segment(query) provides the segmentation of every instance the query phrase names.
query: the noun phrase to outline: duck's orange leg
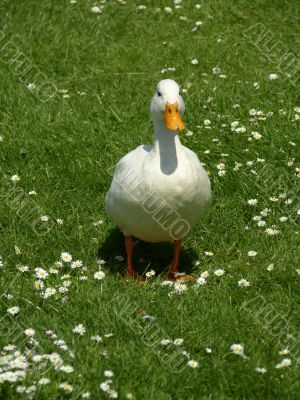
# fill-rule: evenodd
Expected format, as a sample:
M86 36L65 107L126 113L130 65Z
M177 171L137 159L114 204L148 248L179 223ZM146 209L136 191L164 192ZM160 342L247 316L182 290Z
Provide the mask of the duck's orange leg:
M127 256L127 275L130 277L136 278L138 275L134 268L132 263L133 249L134 244L133 241L133 237L131 236L125 236L124 239L125 243L125 247Z
M173 258L170 271L169 272L167 276L169 280L184 281L182 282L193 280L195 279L195 277L190 275L185 274L179 274L179 259L180 251L182 243L182 239L180 240L175 240L174 243L174 249ZM178 274L179 276L176 275Z
M179 271L179 259L180 251L182 243L182 239L178 240L175 240L174 243L174 247L173 258L170 271L169 270L168 277L169 279L174 280L176 279L176 275Z

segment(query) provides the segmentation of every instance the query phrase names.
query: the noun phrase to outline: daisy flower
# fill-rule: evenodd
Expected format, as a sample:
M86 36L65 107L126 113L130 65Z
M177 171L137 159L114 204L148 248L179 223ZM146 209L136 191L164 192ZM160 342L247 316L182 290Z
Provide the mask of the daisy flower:
M86 331L86 329L83 324L79 324L75 326L72 331L77 334L78 334L82 336Z
M292 365L292 363L291 359L287 358L284 359L274 367L277 369L280 369L288 367Z
M22 252L21 248L17 245L14 246L14 247L16 255L18 255L22 254Z
M7 309L7 312L12 315L15 315L19 313L20 312L20 308L18 306L14 306L12 307Z
M61 256L61 260L66 263L68 263L72 261L72 257L70 253L66 252L62 252L60 258Z
M263 227L266 226L267 223L265 222L267 221L261 220L257 222L257 224L259 227Z
M34 282L34 287L36 290L40 290L44 288L44 282L42 280L38 280Z
M274 264L272 263L268 265L267 268L268 271L273 271L274 267Z
M205 278L204 277L200 277L196 280L196 284L199 286L202 286L206 284L207 282Z
M74 372L74 368L72 366L68 365L64 365L60 367L60 371L67 373L71 373Z
M73 387L69 384L66 382L62 383L59 386L59 388L63 389L65 392L70 393L73 391Z
M48 358L51 363L55 365L58 365L63 363L63 361L59 354L57 353L52 353L48 355Z
M174 12L173 11L171 7L165 7L164 10L165 12L170 14L170 13Z
M257 204L258 202L258 200L256 199L250 199L247 201L248 205L253 206Z
M43 385L49 384L50 383L50 379L46 378L41 378L38 382L38 384Z
M73 261L71 264L71 268L73 269L76 269L82 267L83 263L81 260L75 260L77 261Z
M105 277L105 273L102 271L98 271L94 273L94 279L99 280L103 280Z
M262 135L260 133L256 132L251 132L252 137L256 140L260 140L262 137Z
M284 349L278 352L280 353L277 354L282 355L286 355L290 353L289 349L285 348L287 349Z
M168 280L165 280L161 282L161 286L173 286L173 282Z
M55 294L56 293L56 289L51 287L47 288L46 288L45 292L44 297L47 298Z
M110 389L110 385L111 381L109 380L107 381L105 381L100 384L100 389L104 392L108 392Z
M151 278L151 277L155 276L155 271L153 270L151 270L147 272L146 275L147 278Z
M16 392L18 393L22 393L20 394L25 393L26 389L26 386L20 386L20 385L16 387Z
M248 287L250 286L250 282L245 279L242 279L238 281L238 286L243 287Z
M280 222L286 222L288 219L288 217L284 216L283 216L279 218Z
M212 70L213 75L217 76L221 74L221 69L218 67L214 67Z
M271 211L270 209L266 208L265 209L260 212L260 213L262 216L267 217L268 215Z
M22 273L27 272L29 271L29 267L25 265L22 265L17 267L19 271L24 272Z
M268 75L270 76L268 77L270 81L275 80L279 79L278 78L278 75L276 73L272 73Z
M92 8L91 6L91 10L93 13L100 14L103 12L104 7L97 6L93 6Z
M177 282L174 284L174 288L175 292L180 293L182 293L188 289L187 285L183 283L179 282Z
M31 328L27 328L29 329L25 329L24 334L25 332L25 335L29 337L33 337L35 334L35 330Z
M175 346L179 346L182 345L183 341L184 343L184 339L180 338L176 339L175 339L173 343L174 343Z
M35 392L36 390L36 386L34 385L30 385L32 386L27 387L26 392L26 394L30 394Z
M58 268L62 268L63 266L63 262L59 261L56 261L54 264L55 267Z
M19 175L15 174L17 175L10 176L12 177L10 178L12 182L16 183L17 182L21 180L19 179L21 179Z
M264 374L268 371L267 370L266 368L257 367L256 366L255 371L259 373Z
M48 272L41 268L36 268L35 271L36 273L36 277L39 279L46 279L49 274L48 273Z
M279 234L280 232L279 230L271 228L267 228L265 231L268 236L274 236Z
M232 344L230 347L231 351L235 354L237 355L244 356L244 349L243 345L239 344Z
M173 342L169 339L162 339L160 342L160 344L164 346L169 344Z
M225 271L222 269L218 269L214 271L214 275L218 276L219 277L224 275Z
M199 367L199 363L197 361L193 360L189 360L187 363L187 364L189 367L194 369Z
M98 343L103 341L102 337L98 335L94 335L96 336L92 336L91 339L92 340Z

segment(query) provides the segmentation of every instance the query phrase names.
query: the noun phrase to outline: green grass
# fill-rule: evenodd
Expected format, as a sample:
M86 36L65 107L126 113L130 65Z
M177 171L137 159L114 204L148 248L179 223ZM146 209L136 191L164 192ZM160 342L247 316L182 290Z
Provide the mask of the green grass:
M92 2L79 0L75 3L29 0L25 2L2 0L0 7L1 29L5 36L0 43L0 136L1 187L0 192L0 251L4 264L0 271L0 349L11 343L22 353L31 348L35 354L59 353L75 371L69 374L54 369L49 361L41 369L31 366L23 382L0 384L0 399L28 398L29 394L16 394L16 385L37 386L36 399L78 399L88 390L91 399L110 398L98 388L107 369L114 372L112 387L118 391L120 398L164 400L233 399L297 399L299 392L299 302L300 298L299 269L299 182L295 169L299 166L299 121L294 121L295 107L300 106L298 81L287 79L283 63L280 70L272 55L272 45L280 43L287 47L278 50L278 60L287 51L299 61L299 6L296 1L207 1L197 10L193 1L183 1L182 9L175 9L172 2L144 2L148 9L137 12L135 2L128 0L124 6L116 1L107 2L102 16L91 12ZM152 128L148 109L157 81L166 77L174 78L187 92L183 94L186 105L185 123L193 135L181 134L182 143L195 151L210 173L213 195L209 216L185 238L180 269L198 274L206 270L210 272L206 286L170 296L171 288L161 286L163 275L172 257L172 246L137 244L136 265L141 273L154 268L158 275L143 286L120 279L126 265L114 257L124 254L122 236L105 214L103 205L115 165L120 158L138 145L152 142ZM67 265L46 279L45 286L59 288L64 274L70 274L69 292L43 299L33 285L37 266L49 271L63 250L84 261L87 271L73 270ZM18 48L24 58L60 90L68 90L69 98L58 92L46 102L25 87L33 81L16 60L10 62L13 48ZM243 32L260 22L274 35L272 44L254 46ZM199 368L182 367L188 362L174 369L181 348L199 363ZM249 118L250 108L274 113L256 123ZM266 227L258 227L253 218L266 208L270 209ZM44 333L50 329L67 344L69 350L62 350ZM39 345L31 346L23 333L26 328L34 328ZM105 278L101 283L92 276L99 268L97 259L104 259ZM246 358L231 353L230 346L236 342L244 345ZM245 133L231 132L230 124L237 119L248 129ZM181 347L159 345L160 340L184 338ZM281 369L274 368L285 357L292 359L291 367ZM282 193L294 203L285 205L285 198L273 203L269 198ZM78 324L85 325L86 333L80 337L71 330ZM63 381L73 385L73 392L68 394L58 387ZM275 236L267 236L265 229L274 225L281 232ZM20 313L12 318L6 311L11 306L20 306ZM218 177L216 165L225 162L226 176ZM263 139L248 141L252 131L261 132ZM211 73L215 66L220 67L225 80ZM225 275L218 279L212 272L220 268L225 270ZM43 387L36 382L45 376L52 381ZM237 282L244 277L251 287L239 287ZM17 173L22 179L14 185L9 179ZM190 32L199 19L204 23L196 32ZM173 6L172 15L156 9ZM258 199L257 206L248 206L247 199ZM177 70L162 74L161 69L173 66ZM104 340L98 344L90 339L96 334ZM278 73L278 80L268 80L269 73ZM211 129L204 129L204 119L211 120ZM41 215L49 215L49 222L38 222ZM20 272L19 265L28 265L29 272ZM266 374L256 372L255 367L266 367ZM287 356L277 354L285 348L291 349ZM251 250L258 252L256 258L246 255ZM234 172L235 161L244 164ZM154 316L154 322L142 318L146 315ZM279 222L282 216L288 216L287 222ZM63 226L56 223L59 217L64 220ZM9 39L13 45L3 50ZM272 262L275 270L266 270ZM195 57L199 65L190 64ZM37 196L27 195L34 189ZM15 245L22 250L16 255ZM252 86L259 81L259 90ZM83 274L88 280L78 280ZM204 255L211 250L214 256Z

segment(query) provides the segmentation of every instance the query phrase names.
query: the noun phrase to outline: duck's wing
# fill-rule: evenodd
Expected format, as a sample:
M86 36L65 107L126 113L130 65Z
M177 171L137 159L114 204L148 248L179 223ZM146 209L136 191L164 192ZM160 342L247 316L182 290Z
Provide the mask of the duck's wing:
M125 155L117 164L111 185L105 199L105 208L108 215L110 215L118 224L116 216L122 213L124 206L131 198L131 192L141 178L141 172L143 168L144 159L149 153L153 146L149 145L142 145Z
M208 175L198 157L193 151L186 147L184 147L186 153L189 158L198 171L199 183L200 187L202 188L206 188L207 196L210 197L211 188L211 184Z
M124 174L126 175L134 172L138 174L142 166L144 158L149 152L153 146L149 145L142 145L128 153L117 163L115 171L113 180L117 178L121 179Z
M184 146L184 149L186 153L189 158L196 166L201 168L201 169L203 168L201 163L197 155L193 151L188 148Z

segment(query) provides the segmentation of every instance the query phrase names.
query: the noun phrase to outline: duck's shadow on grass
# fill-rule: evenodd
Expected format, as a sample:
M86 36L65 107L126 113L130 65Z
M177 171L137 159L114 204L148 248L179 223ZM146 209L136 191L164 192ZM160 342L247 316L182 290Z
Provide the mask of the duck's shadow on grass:
M173 243L147 243L136 239L135 241L133 257L133 264L140 276L149 270L154 269L157 275L162 275L168 271L173 257ZM109 232L109 234L101 245L98 250L98 257L106 261L106 267L112 274L123 274L126 269L126 256L124 244L124 235L116 228ZM193 268L193 263L196 259L196 254L192 248L188 248L183 245L180 255L180 272L191 273ZM120 255L124 259L119 259Z

